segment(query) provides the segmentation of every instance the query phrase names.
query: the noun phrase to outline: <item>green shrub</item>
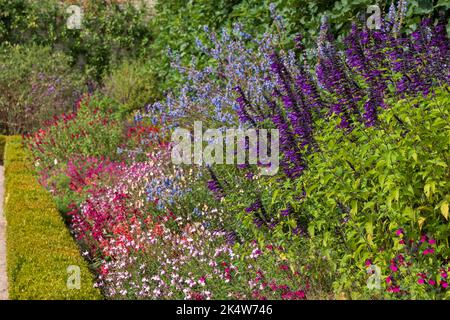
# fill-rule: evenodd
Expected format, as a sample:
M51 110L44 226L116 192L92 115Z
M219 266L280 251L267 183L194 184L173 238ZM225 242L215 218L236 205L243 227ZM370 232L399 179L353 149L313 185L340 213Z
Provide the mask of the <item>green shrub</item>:
M321 123L322 132L318 138L321 151L311 156L309 168L299 183L305 186L307 197L300 203L291 204L306 215L312 250L328 258L338 274L335 288L357 298L363 292L371 296L381 293L364 291L367 272L364 263L368 260L381 268L382 283L390 273L391 260L401 254L412 263L411 270L406 270L397 284L407 289L411 298L439 298L444 291L438 289L418 290L417 270L431 274L439 273L437 265L445 268L445 261L449 256L450 225L448 221L448 212L443 210L450 199L450 139L449 112L450 100L447 88L442 88L434 97L395 101L380 116L380 125L372 128L358 127L348 134L335 129L328 123ZM396 234L398 230L412 241L416 241L424 235L436 241L435 255L423 256L420 248L405 249L411 244L401 245Z
M159 93L158 83L152 66L140 60L127 60L112 70L111 74L104 79L104 86L103 93L107 96L115 101L119 106L119 111L122 116L128 115L139 109L142 109L145 105L150 104L156 101L161 97Z
M5 206L5 214L7 221L7 261L10 299L100 299L101 295L98 290L93 287L93 277L86 262L81 256L78 248L71 236L53 202L49 193L39 185L29 160L28 154L22 146L20 137L9 137L6 144L5 161L5 189L6 193ZM67 268L72 265L80 267L81 285L80 290L67 288L68 274Z
M51 120L53 116L66 112L71 111L77 99L77 92L83 90L82 83L82 77L69 66L70 58L61 53L53 53L50 48L33 45L25 46L1 47L0 52L0 98L0 133L15 134L30 132L41 127L45 121Z

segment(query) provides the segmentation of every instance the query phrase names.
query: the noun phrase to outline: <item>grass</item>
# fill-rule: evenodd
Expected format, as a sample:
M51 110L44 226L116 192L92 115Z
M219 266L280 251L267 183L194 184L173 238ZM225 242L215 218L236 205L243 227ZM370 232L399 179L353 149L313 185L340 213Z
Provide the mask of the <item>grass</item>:
M22 147L21 137L7 137L5 148L5 204L4 209L7 222L7 262L10 299L56 300L65 299L101 299L102 296L99 291L93 287L94 278L90 271L87 263L81 256L77 245L68 230L50 195L38 182L36 176L29 160L29 153ZM69 289L67 285L70 274L66 269L70 266L78 266L80 270L80 289ZM0 146L2 140L0 136Z

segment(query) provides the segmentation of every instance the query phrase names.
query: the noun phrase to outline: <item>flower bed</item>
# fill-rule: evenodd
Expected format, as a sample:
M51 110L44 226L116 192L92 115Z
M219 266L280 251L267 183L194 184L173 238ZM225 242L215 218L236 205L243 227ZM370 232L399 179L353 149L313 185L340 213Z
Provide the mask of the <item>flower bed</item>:
M208 67L194 61L188 67L183 65L181 57L171 51L170 57L184 82L180 89L167 95L165 100L144 107L134 115L134 123L120 121L110 107L110 101L88 94L80 100L72 113L62 115L37 132L27 135L26 142L32 152L42 182L53 194L84 253L93 263L97 276L95 285L110 299L300 299L345 297L391 299L447 298L449 294L447 277L450 252L448 244L450 229L448 222L449 184L449 49L444 16L437 20L423 19L418 29L410 34L401 32L406 3L400 0L383 19L382 29L370 29L356 23L342 42L335 40L329 21L324 18L317 41L316 63L310 66L304 39L299 34L288 42L282 17L275 19L278 33L252 38L239 24L218 34L205 27L205 41L197 40L198 49L213 62ZM192 129L195 121L202 121L206 128L226 128L278 129L280 140L280 168L274 176L261 175L262 163L190 165L176 165L170 160L173 145L167 139L174 128ZM242 149L250 151L250 143Z

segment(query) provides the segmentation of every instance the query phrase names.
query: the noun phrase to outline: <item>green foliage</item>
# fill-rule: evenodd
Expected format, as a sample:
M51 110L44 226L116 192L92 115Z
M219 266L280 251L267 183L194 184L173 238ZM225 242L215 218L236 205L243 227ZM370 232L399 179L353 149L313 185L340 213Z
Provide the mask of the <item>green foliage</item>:
M13 45L18 44L36 44L49 46L57 50L61 50L72 57L73 63L84 70L89 77L100 80L104 73L108 72L110 64L119 61L124 57L137 55L146 48L152 38L148 24L149 12L145 7L139 9L130 4L121 5L115 4L107 4L102 1L90 1L83 11L82 28L78 30L71 30L67 28L67 20L71 14L66 12L68 5L56 0L33 1L27 0L0 0L0 42Z
M54 204L50 195L44 188L39 185L29 162L28 154L22 146L20 137L7 137L5 160L6 197L5 204L5 213L7 221L7 261L10 299L101 299L101 293L93 287L93 277L86 262L81 256L79 251ZM80 267L81 286L79 290L67 288L68 275L67 268L72 265Z
M221 28L229 29L237 22L243 25L243 30L252 35L261 35L266 32L278 32L283 34L284 46L292 46L292 39L299 31L303 36L309 54L307 58L311 60L315 59L312 49L316 48L315 40L319 33L321 19L323 15L328 15L333 34L340 39L345 36L350 27L351 23L359 19L367 19L371 14L366 12L369 5L379 4L381 12L388 12L391 0L380 0L376 1L368 0L342 0L338 1L318 0L314 1L302 0L213 0L190 1L170 0L168 1L159 1L155 7L157 14L151 21L154 38L152 43L149 58L161 81L161 92L172 89L182 81L177 72L170 67L170 60L167 55L168 46L179 54L185 65L189 64L193 55L205 65L209 63L196 47L195 42L197 38L204 40L203 26L208 25L210 32L220 32ZM425 15L436 16L439 10L445 11L447 4L443 1L434 1L434 5L429 8L420 7L417 0L409 1L409 9L403 22L408 32L415 30L419 21ZM283 18L284 31L280 29L278 25L274 24L269 9L271 3L275 4L277 13Z
M330 123L323 123L318 141L321 151L311 156L309 169L299 184L306 186L306 197L301 205L302 211L307 214L309 220L308 229L313 244L312 248L326 250L331 248L338 264L338 272L345 275L335 283L339 289L348 289L352 278L356 282L364 280L364 260L369 259L382 268L385 275L390 261L401 246L393 239L395 230L402 228L412 239L418 239L423 234L427 234L447 249L440 253L444 257L448 257L448 243L450 228L447 217L442 214L440 208L450 194L450 152L449 100L448 89L444 88L435 97L428 99L402 100L381 114L379 127L370 128L359 127L347 134L334 129Z
M145 8L139 9L130 4L119 5L115 4L108 5L100 2L92 1L84 11L84 15L81 30L69 30L65 27L61 34L61 44L73 57L77 59L78 64L84 67L86 73L99 81L104 74L108 72L111 64L120 62L124 58L137 56L146 50L152 38L151 32L148 23L149 13Z
M347 298L405 298L432 299L448 297L443 288L417 283L419 271L434 279L440 277L440 268L446 268L446 262L450 255L449 247L450 231L448 208L450 197L450 97L448 87L438 89L433 96L390 101L388 108L381 113L378 126L368 128L363 124L356 125L348 132L336 128L339 120L333 117L316 121L316 133L317 150L308 156L307 169L300 178L294 181L282 179L278 176L264 177L255 174L252 179L240 178L238 173L226 166L215 166L214 169L225 189L226 197L216 201L210 199L207 205L228 213L222 217L224 225L237 232L239 238L249 240L256 239L261 247L273 243L281 245L285 250L282 257L291 263L297 264L300 272L308 275L312 288L317 288L319 297L323 292L333 292ZM366 266L366 260L381 268L381 290L368 290L366 283L369 277ZM257 227L253 218L265 216L269 222L273 219L279 222L272 227L267 226ZM385 280L389 277L394 279L403 292L397 293L385 292L388 287ZM398 264L399 271L392 272L390 268L393 259L398 259L400 254L411 265L407 266ZM251 212L247 210L257 198L261 200L265 211ZM418 241L425 236L437 243L429 244ZM291 213L287 216L281 215L281 211L289 207ZM433 248L433 253L426 253L426 248ZM405 244L399 242L403 237Z
M143 108L146 104L150 104L156 101L161 97L159 93L158 82L154 73L152 65L140 60L126 60L111 72L111 74L104 79L104 86L102 92L107 96L115 101L119 106L119 113L123 116L131 114L135 111Z
M77 98L76 92L82 89L82 76L70 67L70 58L64 54L52 52L50 48L34 45L26 46L1 47L0 52L0 98L0 132L12 134L29 132L41 127L45 121L64 112L71 111Z
M171 70L170 64L170 60L167 55L168 47L180 53L181 58L188 62L192 55L199 56L195 43L196 38L204 35L203 26L208 25L211 30L217 30L226 25L235 5L243 0L219 0L213 1L209 0L191 1L170 0L168 1L158 1L155 8L157 14L151 21L153 32L155 37L151 45L151 49L149 58L157 72L158 76L162 81L161 91L169 90L171 88L181 80L177 74Z

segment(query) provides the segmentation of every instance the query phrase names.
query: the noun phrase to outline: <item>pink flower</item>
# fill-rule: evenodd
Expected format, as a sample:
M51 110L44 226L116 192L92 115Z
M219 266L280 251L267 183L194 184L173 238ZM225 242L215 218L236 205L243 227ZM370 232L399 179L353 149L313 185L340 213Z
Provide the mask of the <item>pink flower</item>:
M419 278L421 279L418 279L417 283L418 281L418 284L424 284L424 282L425 282L423 278Z
M447 278L448 276L449 275L445 272L444 271L441 275L443 278Z
M398 286L392 286L388 288L387 291L390 292L399 293L400 291L400 287Z
M392 264L391 266L390 264L390 269L394 272L398 271L398 270L397 266Z
M370 259L367 259L365 262L365 266L368 267L372 265L372 263Z
M423 252L423 256L424 255L432 254L436 251L432 248L427 248L429 249L425 249Z
M437 283L432 279L430 279L428 283L433 286Z
M392 280L391 277L388 276L386 279L386 283L389 283L387 284L391 283Z
M300 291L296 291L295 294L298 298L303 299L305 298L305 292L302 290L298 290Z
M428 242L430 244L435 244L436 242L437 241L433 239L429 239Z
M289 267L287 265L283 264L282 266L281 264L279 268L284 271L290 270L289 269Z
M441 283L440 281L441 285L444 289L448 288L448 283L445 281L441 281Z
M404 239L401 239L399 242L400 244L405 245L405 243L406 243Z
M399 228L401 229L399 229L396 231L396 235L399 236L403 234L404 233L403 229Z

